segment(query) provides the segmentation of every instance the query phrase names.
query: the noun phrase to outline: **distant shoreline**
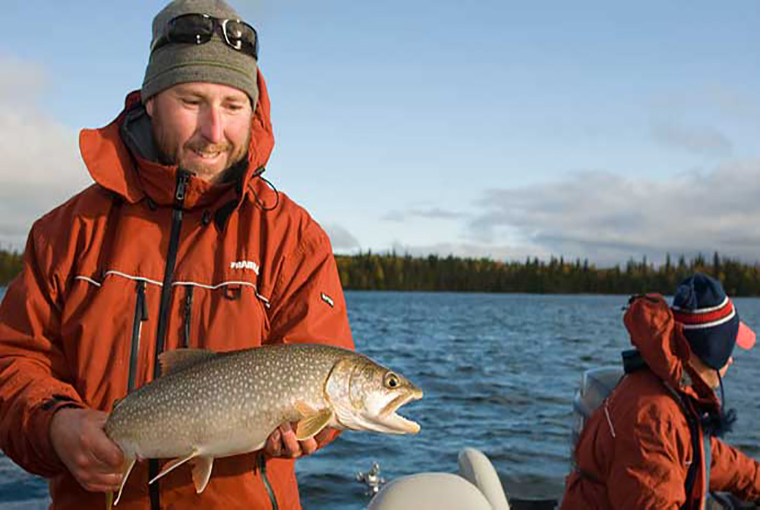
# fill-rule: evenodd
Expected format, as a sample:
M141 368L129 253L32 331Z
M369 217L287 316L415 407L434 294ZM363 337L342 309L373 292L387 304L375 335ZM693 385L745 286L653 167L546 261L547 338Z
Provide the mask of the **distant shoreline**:
M483 258L442 257L434 255L419 257L392 253L378 254L369 252L352 255L334 255L341 281L345 290L512 293L543 294L592 294L627 295L650 292L671 294L678 282L687 275L697 271L719 277L730 296L760 296L760 266L747 264L721 256L716 252L709 261L700 255L688 260L681 255L674 263L667 254L665 264L656 267L645 259L637 262L632 259L623 266L617 265L611 268L598 268L587 260L566 261L563 257L551 257L549 262L530 257L524 261L499 261ZM0 249L0 286L6 286L22 269L22 254Z
M342 284L346 290L440 291L505 293L552 294L628 295L652 292L669 295L684 277L694 272L703 272L719 278L731 296L760 296L760 266L747 264L721 256L716 251L709 263L701 254L689 260L681 255L674 263L668 253L665 258L666 262L657 268L645 259L638 262L631 259L622 267L618 265L611 268L598 268L587 260L566 261L563 257L551 257L548 262L531 257L524 261L496 261L489 259L429 256L425 257L413 257L409 255L375 254L370 252L354 255L335 255Z

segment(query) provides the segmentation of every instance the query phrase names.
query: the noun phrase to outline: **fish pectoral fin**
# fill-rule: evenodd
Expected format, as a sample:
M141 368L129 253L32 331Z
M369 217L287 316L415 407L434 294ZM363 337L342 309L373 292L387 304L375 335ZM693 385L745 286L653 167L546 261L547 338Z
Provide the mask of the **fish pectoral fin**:
M311 438L327 426L333 417L333 410L326 408L319 411L315 411L310 415L306 415L297 423L296 430L296 438L300 441Z
M151 484L179 466L192 459L199 455L199 451L195 448L190 454L185 457L181 458L177 458L172 460L165 464L159 474L149 481L149 484Z
M125 458L122 469L122 479L116 499L113 503L114 506L118 504L128 477L136 461L136 458ZM110 493L110 498L113 502L113 495L114 494ZM107 502L107 508L111 508Z
M207 485L211 474L214 458L212 457L197 457L193 462L192 476L194 485L197 493L203 492Z
M164 352L159 355L159 362L161 370L161 376L164 376L181 371L204 361L209 360L219 355L217 352L204 349L182 348Z
M296 402L296 407L298 411L302 417L308 417L313 415L319 412L315 408L303 401Z

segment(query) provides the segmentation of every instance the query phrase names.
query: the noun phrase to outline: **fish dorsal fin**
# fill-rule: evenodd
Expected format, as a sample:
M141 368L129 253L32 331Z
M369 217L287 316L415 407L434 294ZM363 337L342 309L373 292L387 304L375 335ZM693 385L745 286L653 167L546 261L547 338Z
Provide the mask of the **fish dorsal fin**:
M333 411L329 408L325 408L321 410L316 410L307 404L300 402L297 405L298 409L302 416L302 419L298 421L296 428L296 438L300 441L310 438L314 436L327 426L333 417Z
M213 358L219 354L216 352L204 349L183 348L164 352L159 355L159 361L161 368L161 375L164 376L181 371L202 362Z

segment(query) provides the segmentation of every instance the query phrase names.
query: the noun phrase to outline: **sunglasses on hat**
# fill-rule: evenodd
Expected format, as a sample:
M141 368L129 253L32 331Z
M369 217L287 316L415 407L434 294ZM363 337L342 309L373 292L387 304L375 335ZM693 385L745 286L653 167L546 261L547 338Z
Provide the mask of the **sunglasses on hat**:
M151 47L151 53L168 44L174 43L197 44L204 44L211 40L214 32L218 30L224 42L230 47L253 57L258 60L258 40L256 31L252 26L240 20L216 18L205 14L190 13L178 16L170 20L165 27L163 35L154 42Z

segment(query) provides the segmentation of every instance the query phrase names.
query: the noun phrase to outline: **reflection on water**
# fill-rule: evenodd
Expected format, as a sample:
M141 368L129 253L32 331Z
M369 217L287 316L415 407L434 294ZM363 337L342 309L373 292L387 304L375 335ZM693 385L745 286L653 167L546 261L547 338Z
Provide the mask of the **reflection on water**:
M305 509L360 509L366 505L365 487L355 481L355 473L369 470L373 461L378 461L386 480L421 471L455 471L458 452L468 446L481 449L491 458L509 494L521 497L560 497L570 452L571 400L583 370L595 366L619 363L619 352L629 346L621 319L627 296L570 296L347 292L349 312L357 349L406 375L426 392L423 400L406 406L401 412L423 426L418 436L389 436L360 432L346 432L325 450L297 462L302 497ZM726 382L728 405L741 410L735 432L727 439L755 458L760 452L760 430L752 426L760 416L754 402L751 383L760 377L759 351L739 352ZM43 507L47 489L44 481L26 475L7 460L0 457L0 510ZM760 326L760 299L736 299L737 307L747 323Z

